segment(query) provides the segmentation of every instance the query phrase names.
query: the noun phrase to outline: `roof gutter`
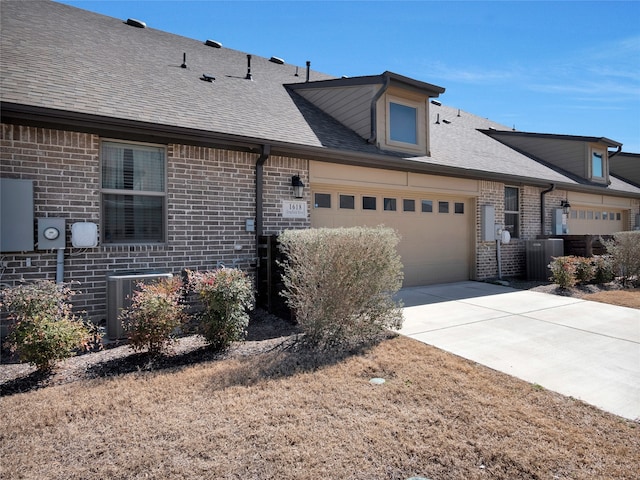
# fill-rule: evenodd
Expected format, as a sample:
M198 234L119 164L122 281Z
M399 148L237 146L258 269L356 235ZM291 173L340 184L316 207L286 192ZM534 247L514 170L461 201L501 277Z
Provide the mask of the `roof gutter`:
M76 131L129 140L145 141L155 143L189 143L195 145L217 148L229 148L234 150L255 153L264 153L263 146L267 140L225 133L111 117L63 110L4 102L0 102L0 112L2 122L41 126L58 129L66 127ZM518 182L532 186L543 187L549 185L549 181L530 177L468 170L449 166L421 162L406 158L374 153L358 152L270 140L268 155L294 156L298 158L351 165L437 175L452 176L477 180L485 180ZM575 191L603 194L602 187L593 187L572 182L555 182L557 186ZM638 194L633 192L615 191L616 195L638 199ZM384 86L379 95L384 93Z
M540 219L541 217L540 224L540 234L545 236L545 228L546 218L545 209L546 211L545 204L545 195L555 190L556 185L552 183L548 189L544 190L540 193Z
M609 155L608 156L609 160L610 159L622 152L622 145L619 145L617 148L617 150Z

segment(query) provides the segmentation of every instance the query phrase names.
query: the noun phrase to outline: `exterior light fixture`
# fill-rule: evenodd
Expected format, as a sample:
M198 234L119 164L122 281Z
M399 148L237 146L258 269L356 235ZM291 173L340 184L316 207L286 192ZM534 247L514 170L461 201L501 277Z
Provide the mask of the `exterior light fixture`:
M303 198L303 190L305 185L304 184L301 180L299 175L294 175L293 177L292 175L291 185L293 189L293 194L294 198Z
M561 203L561 207L563 211L564 214L568 215L570 212L571 207L570 203L566 200L562 200Z

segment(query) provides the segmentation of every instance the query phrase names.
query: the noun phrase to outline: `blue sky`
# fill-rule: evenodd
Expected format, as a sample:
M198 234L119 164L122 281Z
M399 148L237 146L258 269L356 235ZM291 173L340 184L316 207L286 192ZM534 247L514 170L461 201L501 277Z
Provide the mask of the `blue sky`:
M64 3L122 19L133 18L147 22L146 26L201 40L211 39L219 41L226 47L265 57L278 56L290 64L304 66L308 59L313 69L336 76L374 75L387 70L447 88L440 98L441 103L468 111L522 131L604 137L623 143L623 151L640 153L640 1L541 1L531 2L509 1L236 1L113 0L109 1L57 0Z

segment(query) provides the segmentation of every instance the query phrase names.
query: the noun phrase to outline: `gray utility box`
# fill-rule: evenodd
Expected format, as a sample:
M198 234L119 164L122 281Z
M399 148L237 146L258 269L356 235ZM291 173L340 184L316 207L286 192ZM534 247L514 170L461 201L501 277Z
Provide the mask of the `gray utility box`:
M553 257L559 257L564 255L564 243L563 239L541 239L537 240L530 240L526 241L526 257L527 279L531 280L548 281L552 271L547 267L551 262Z
M136 285L140 282L149 283L164 278L173 278L172 274L159 271L147 270L132 270L130 271L118 271L107 274L107 316L106 329L107 337L112 340L116 340L124 337L125 335L121 319L119 317L122 309L128 308L131 304L131 296L136 289Z

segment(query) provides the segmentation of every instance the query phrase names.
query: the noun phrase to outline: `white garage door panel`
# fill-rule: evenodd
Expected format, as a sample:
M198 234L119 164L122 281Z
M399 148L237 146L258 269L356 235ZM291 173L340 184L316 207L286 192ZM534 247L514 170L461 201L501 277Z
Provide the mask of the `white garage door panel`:
M400 233L401 239L398 249L402 259L405 277L404 286L410 286L466 280L471 277L472 253L474 200L467 198L445 197L441 195L418 194L409 197L406 192L378 194L369 192L348 192L324 188L313 191L312 196L316 193L331 193L331 208L311 208L311 222L313 227L339 227L384 225L395 229ZM355 195L355 209L351 210L338 208L340 193ZM362 210L362 194L377 197L377 211ZM397 211L382 211L384 197L397 199ZM403 212L403 199L414 198L416 212ZM421 212L421 199L433 200L433 213ZM449 202L449 213L438 213L438 201ZM464 205L464 213L454 213L455 202Z
M628 225L627 218L627 212L623 210L603 207L583 207L579 206L572 207L567 224L569 229L569 234L576 235L585 235L589 234L610 235L625 229L625 225Z

